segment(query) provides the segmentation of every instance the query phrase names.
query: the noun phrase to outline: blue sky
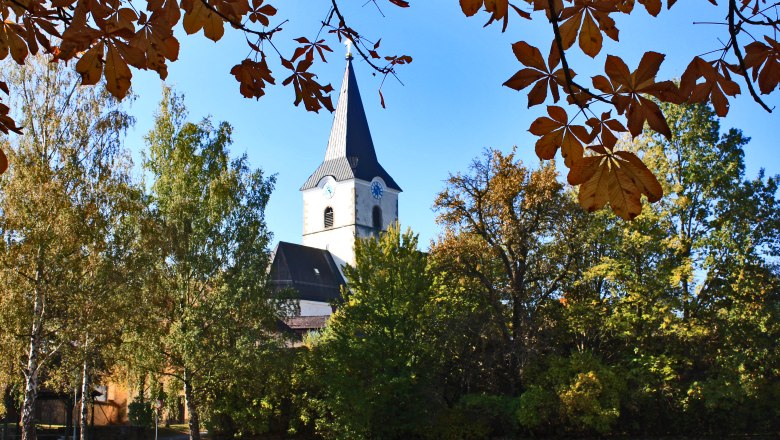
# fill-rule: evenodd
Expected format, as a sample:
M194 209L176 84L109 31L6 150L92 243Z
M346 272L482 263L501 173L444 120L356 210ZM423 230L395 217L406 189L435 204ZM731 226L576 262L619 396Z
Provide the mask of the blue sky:
M372 3L344 0L342 9L351 25L373 39L381 38L385 54L409 54L415 59L411 65L399 68L400 83L389 77L382 90L388 107L382 110L377 92L381 79L358 57L354 65L379 160L404 190L400 197L400 222L418 232L423 249L439 232L431 206L449 173L467 170L469 162L488 146L507 151L516 145L523 161L532 167L539 163L532 148L536 139L526 131L532 121L545 112L543 106L526 109L526 95L500 85L521 67L510 50L513 42L523 40L540 47L545 56L551 36L547 23L538 16L531 22L513 16L506 34L497 26L482 28L487 15L465 18L456 0L412 0L410 8L404 10L379 0L384 18ZM229 70L249 53L243 35L227 26L225 36L217 44L198 35L187 36L178 28L181 50L179 60L170 65L167 83L184 94L191 121L210 115L215 121L228 120L234 127L233 154L247 153L252 166L277 175L277 185L267 211L268 226L278 240L300 243L302 226L302 198L298 189L323 159L333 115L326 111L315 114L293 106L292 88L280 86L286 72L274 61L271 65L278 80L259 101L243 98ZM644 10L636 10L630 17L618 17L620 44L605 39L603 51L593 61L576 47L570 50L570 63L581 81L601 67L607 54L620 55L633 70L646 49L668 54L658 78L680 77L691 57L717 48L726 35L725 26L696 24L692 21L721 21L725 11L702 0L695 5L678 4L670 11L663 10L659 19L651 19ZM763 167L770 174L780 174L777 134L778 111L767 113L745 95L732 102L731 110L721 127L740 127L752 140L745 151L749 177ZM287 55L294 50L293 37L314 38L330 2L298 1L275 1L279 19L290 19L274 42ZM162 84L155 73L134 71L133 89L138 98L129 107L138 122L125 141L139 164L144 135L151 127ZM338 92L344 69L344 46L331 39L328 63L315 66L321 83L331 83ZM777 94L767 101L771 107L780 104Z

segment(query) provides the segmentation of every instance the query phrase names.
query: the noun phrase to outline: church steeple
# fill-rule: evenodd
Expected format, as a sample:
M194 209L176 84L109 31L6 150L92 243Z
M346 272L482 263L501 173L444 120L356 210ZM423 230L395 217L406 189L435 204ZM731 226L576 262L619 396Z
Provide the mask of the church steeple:
M328 250L338 266L355 263L354 244L357 239L375 237L398 220L398 199L401 189L380 164L377 158L350 58L348 54L347 64L324 160L301 188L304 201L303 245Z
M366 181L370 181L376 177L382 178L388 188L401 191L400 187L396 183L378 162L371 135L351 61L352 57L348 54L346 68L326 152L324 161L302 186L301 191L315 187L322 178L329 175L334 177L335 181L342 181L350 179L360 179Z

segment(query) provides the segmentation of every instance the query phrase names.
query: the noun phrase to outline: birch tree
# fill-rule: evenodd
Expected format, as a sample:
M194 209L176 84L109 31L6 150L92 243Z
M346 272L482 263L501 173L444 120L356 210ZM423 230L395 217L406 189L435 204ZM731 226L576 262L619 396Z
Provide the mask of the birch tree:
M15 350L6 355L22 359L24 399L21 419L23 440L35 438L35 401L51 359L57 357L65 359L64 353L83 345L79 327L96 316L84 321L85 303L77 299L105 290L89 288L94 279L96 263L103 257L110 228L108 220L124 202L119 186L129 187L128 161L121 147L121 135L133 121L103 89L78 88L77 76L40 60L33 60L21 68L3 70L4 79L22 90L13 106L26 129L23 135L1 139L15 164L0 182L0 232L2 239L0 250L0 278L3 288L0 298L0 313L6 334L16 337Z
M172 376L183 383L191 439L198 440L206 393L220 388L220 382L230 381L232 372L224 369L232 358L239 359L239 350L251 350L270 338L268 330L275 324L276 310L265 281L270 235L266 227L264 213L275 179L250 168L246 156L231 160L228 154L232 128L224 122L215 127L207 118L197 124L187 122L182 97L166 89L153 128L146 138L149 148L145 166L152 178L151 190L152 212L156 219L155 244L155 270L146 288L156 306L150 319L154 322L150 336L153 342L140 361L140 366L157 374Z

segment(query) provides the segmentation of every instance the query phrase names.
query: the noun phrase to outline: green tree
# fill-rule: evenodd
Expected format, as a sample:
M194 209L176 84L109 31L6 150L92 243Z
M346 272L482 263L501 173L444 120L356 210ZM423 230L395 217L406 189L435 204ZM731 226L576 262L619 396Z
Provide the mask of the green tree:
M154 306L148 319L153 322L147 335L153 344L139 350L136 364L139 369L173 377L183 383L191 438L200 439L200 420L204 405L240 372L235 363L244 361L250 352L272 340L269 330L273 328L279 309L272 299L266 281L270 234L266 228L264 213L275 179L266 177L258 170L250 170L246 156L231 160L228 153L232 128L224 122L215 127L208 119L196 124L187 122L182 98L166 88L152 129L146 137L149 150L144 166L151 177L151 205L156 224L147 242L153 249L155 269L147 280L146 290ZM140 339L137 346L144 347Z
M433 383L438 370L434 362L435 341L431 339L430 316L434 294L433 279L429 272L426 255L417 249L417 237L410 231L401 234L399 225L390 227L379 239L360 240L355 244L356 265L343 268L350 288L343 290L343 302L332 316L329 325L312 348L312 373L322 388L317 405L320 412L317 428L324 435L334 438L407 438L419 434L440 403Z
M87 336L95 345L97 333L111 334L116 331L119 311L107 305L122 301L124 292L117 277L107 276L105 270L121 253L115 240L120 234L116 227L126 213L135 209L136 192L129 177L129 161L121 145L121 137L132 120L104 90L78 88L78 76L37 58L22 68L3 70L4 79L22 89L14 105L27 130L20 136L2 140L15 164L0 183L0 230L3 240L0 250L0 281L4 287L0 296L0 320L3 324L4 357L24 360L23 374L22 439L35 439L35 399L44 379L50 389L73 389L77 369L83 365L85 378L91 373L87 361ZM56 358L59 371L51 367Z
M438 195L434 207L439 213L438 221L446 230L431 250L441 267L451 273L461 286L476 289L485 296L491 322L488 327L499 332L501 360L493 368L504 371L504 385L499 387L511 393L519 391L522 370L534 356L553 347L554 342L546 340L551 329L550 313L555 313L557 300L573 274L573 266L582 253L582 212L558 182L554 164L550 163L536 170L530 170L515 158L515 153L504 154L496 150L488 150L482 159L473 161L469 173L451 175L444 190Z
M652 207L644 209L643 216L630 224L602 214L594 220L592 236L600 237L591 258L594 264L584 270L577 289L567 293L566 321L581 350L595 353L614 365L622 365L630 374L630 400L625 417L638 429L655 429L662 432L749 431L769 427L775 418L763 403L776 394L777 358L767 344L777 336L777 271L772 262L777 258L778 222L777 177L767 178L761 172L755 180L745 179L743 148L749 140L736 128L722 133L714 110L704 105L664 107L672 131L670 140L649 132L631 146L660 178L668 197Z

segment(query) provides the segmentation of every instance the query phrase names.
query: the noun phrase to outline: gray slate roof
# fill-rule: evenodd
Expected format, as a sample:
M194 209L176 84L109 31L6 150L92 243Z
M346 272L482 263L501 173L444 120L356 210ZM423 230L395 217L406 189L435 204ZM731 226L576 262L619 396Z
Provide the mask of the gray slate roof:
M324 161L302 186L300 190L313 189L322 178L329 175L340 181L356 178L366 181L370 181L375 177L381 177L388 188L402 191L398 185L379 163L377 158L350 57L349 57L340 93Z
M279 242L275 251L270 271L271 285L278 292L286 288L291 288L297 291L296 299L324 302L329 302L340 298L340 287L346 284L338 268L329 251L321 249L285 242Z

